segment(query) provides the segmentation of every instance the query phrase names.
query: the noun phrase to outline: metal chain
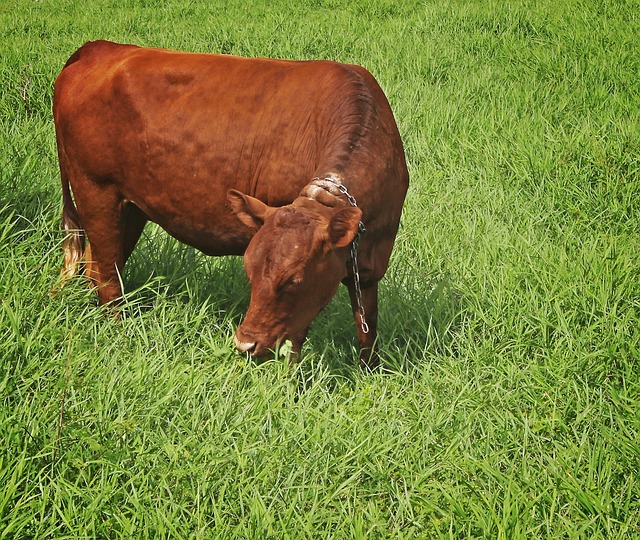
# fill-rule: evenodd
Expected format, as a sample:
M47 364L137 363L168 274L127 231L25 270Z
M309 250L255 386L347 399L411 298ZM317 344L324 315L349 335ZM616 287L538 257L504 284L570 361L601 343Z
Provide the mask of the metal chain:
M357 253L360 236L367 231L361 220L358 225L358 232L351 243L350 254L355 291L355 295L357 307L360 317L360 323L363 334L369 333L369 328L365 318L365 310L362 301L362 293L360 281L360 277L357 259ZM323 179L334 184L337 188L347 199L352 207L357 207L357 202L354 196L350 194L344 185L334 178L327 177ZM318 176L311 181L321 181Z

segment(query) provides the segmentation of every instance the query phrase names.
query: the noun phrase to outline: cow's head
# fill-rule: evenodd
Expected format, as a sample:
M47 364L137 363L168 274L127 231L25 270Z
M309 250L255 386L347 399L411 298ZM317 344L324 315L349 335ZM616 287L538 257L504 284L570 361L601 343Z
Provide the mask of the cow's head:
M247 226L256 231L245 252L244 263L251 286L250 305L243 322L236 331L234 340L238 349L256 356L264 356L286 340L291 340L293 352L299 353L311 322L334 295L341 281L345 276L350 244L356 235L362 214L358 208L352 207L331 208L309 198L300 197L291 204L283 207L271 207L250 196L231 189L228 194L229 205L237 217Z

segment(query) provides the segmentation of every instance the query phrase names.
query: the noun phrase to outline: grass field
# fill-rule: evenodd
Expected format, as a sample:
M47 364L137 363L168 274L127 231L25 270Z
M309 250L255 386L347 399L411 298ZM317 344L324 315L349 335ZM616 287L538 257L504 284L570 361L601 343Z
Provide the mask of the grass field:
M204 0L73 0L4 0L0 14L0 538L640 538L640 1L587 0L500 2L496 1L288 0L229 0L216 7ZM233 351L232 334L247 308L250 290L239 258L208 259L149 226L126 270L124 320L107 319L80 278L52 296L61 264L60 193L51 110L53 80L66 60L84 41L100 38L187 50L293 58L327 58L364 65L379 79L395 111L410 165L411 183L391 267L381 289L380 344L385 372L365 374L356 367L355 332L345 291L341 291L313 325L301 365L292 372L282 360L256 365Z

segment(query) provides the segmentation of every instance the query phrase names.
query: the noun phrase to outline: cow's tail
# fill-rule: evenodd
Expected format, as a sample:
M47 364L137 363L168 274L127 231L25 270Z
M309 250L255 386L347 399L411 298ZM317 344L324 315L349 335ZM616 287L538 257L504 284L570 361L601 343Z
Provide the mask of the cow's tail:
M61 271L61 275L63 282L67 279L73 277L78 271L79 266L83 256L85 244L85 233L82 227L78 213L71 193L70 186L66 170L62 160L60 161L63 200L62 223L62 228L65 235L63 242L63 267Z
M59 116L63 114L60 109L60 100L64 92L66 78L74 76L68 72L69 67L86 57L90 58L104 47L113 45L103 41L86 43L70 56L54 85L53 110L61 178L63 202L62 217L62 228L64 235L63 244L63 266L61 272L61 287L65 281L78 273L80 266L84 263L86 236L72 194L69 179L70 174L69 161L65 150L64 139L61 129L62 122Z

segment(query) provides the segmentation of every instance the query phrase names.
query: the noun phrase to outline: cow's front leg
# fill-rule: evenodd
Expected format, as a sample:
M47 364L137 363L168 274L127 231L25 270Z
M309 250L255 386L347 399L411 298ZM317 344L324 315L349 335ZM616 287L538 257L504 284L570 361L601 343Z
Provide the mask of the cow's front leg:
M361 289L359 294L357 291L355 285L351 279L347 284L350 296L352 308L355 320L360 350L360 366L367 369L375 369L379 364L379 357L376 348L376 343L378 311L378 282L371 284L361 284Z

